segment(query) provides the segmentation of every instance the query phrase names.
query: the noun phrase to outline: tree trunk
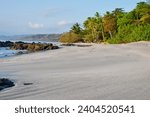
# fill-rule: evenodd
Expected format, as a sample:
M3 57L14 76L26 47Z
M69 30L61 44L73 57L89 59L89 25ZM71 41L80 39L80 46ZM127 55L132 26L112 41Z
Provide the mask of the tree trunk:
M103 42L105 39L104 30L103 25L103 23L101 27L102 27L102 32Z
M112 34L110 30L109 32L111 40L112 38Z

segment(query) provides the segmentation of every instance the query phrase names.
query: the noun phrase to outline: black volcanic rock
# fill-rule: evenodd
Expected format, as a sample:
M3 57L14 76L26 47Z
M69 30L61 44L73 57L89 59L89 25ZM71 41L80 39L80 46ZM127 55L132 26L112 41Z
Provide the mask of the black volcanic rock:
M10 47L10 49L15 50L26 50L30 52L33 52L47 50L57 49L60 47L56 46L55 46L51 43L33 43L35 42L31 43L26 43L21 41L17 42L13 42L9 41L3 42L0 41L0 47Z
M4 42L0 41L0 47L12 47L14 44L14 42L8 41Z
M8 79L3 78L1 79L0 80L0 91L6 88L12 87L15 86L14 82L13 82Z

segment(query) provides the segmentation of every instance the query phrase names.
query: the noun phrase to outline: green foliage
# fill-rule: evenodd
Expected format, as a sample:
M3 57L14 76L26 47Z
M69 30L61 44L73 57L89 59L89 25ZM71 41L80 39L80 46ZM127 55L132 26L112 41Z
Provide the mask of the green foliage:
M112 43L125 43L137 41L150 41L150 4L148 4L145 2L140 2L139 4L138 2L136 8L131 11L127 13L124 13L121 18L120 16L117 20L117 25L118 27L117 32L114 38L112 39L108 39L107 42Z
M84 29L85 27L84 32L85 36L84 34L85 39L84 37L85 42L96 42L100 40L103 40L104 36L102 39L103 27L102 18L99 14L98 12L97 12L94 17L89 17L84 23Z
M135 10L136 10L136 13L139 19L143 17L145 15L150 15L150 5L145 2L139 2L141 3L137 3L137 6Z
M123 8L117 8L111 12L116 16L119 16L123 14L124 12Z
M139 26L133 25L128 25L123 27L119 29L117 35L112 39L107 40L108 43L126 43L140 41L150 41L150 24L146 25L137 25Z
M71 28L71 32L74 32L76 34L81 34L82 32L82 28L81 28L79 23L75 23Z
M113 36L113 35L117 30L117 16L116 18L117 13L115 12L116 13L111 13L107 14L109 13L105 14L105 17L104 15L103 20L104 32L109 33L111 39Z
M136 21L137 18L135 10L132 11L128 13L124 13L121 18L120 17L117 21L117 26L120 27L125 26L131 24L135 21Z
M150 15L146 15L144 16L139 20L143 23L141 24L150 24Z
M93 17L89 17L84 21L83 26L83 30L78 23L74 24L71 28L70 32L63 34L60 39L61 42L71 43L83 41L86 42L99 42L106 41L110 43L125 43L137 41L150 41L150 0L147 0L147 2L139 2L135 8L129 12L123 12L125 11L121 8L117 8L111 12L109 11L106 12L104 16L100 16L100 15L97 11L96 13Z
M73 32L69 32L62 34L59 40L60 42L65 43L70 43L83 42L82 37L80 35Z

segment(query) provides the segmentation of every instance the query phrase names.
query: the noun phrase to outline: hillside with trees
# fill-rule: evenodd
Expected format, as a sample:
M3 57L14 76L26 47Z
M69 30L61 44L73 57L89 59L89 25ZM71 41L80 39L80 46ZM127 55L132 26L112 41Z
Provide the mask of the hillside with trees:
M60 38L60 41L63 42L67 43L84 42L89 42L98 43L102 42L115 43L126 43L140 41L150 41L150 1L148 0L146 1L148 2L139 2L134 9L129 12L126 12L122 9L124 8L117 8L112 11L107 11L102 17L97 11L96 14L94 16L90 17L89 17L83 22L83 26L79 26L81 25L78 23L74 24L71 28L69 32L64 33Z
M0 35L0 40L5 40L3 41L7 40L20 41L41 41L54 42L58 42L59 38L61 35L62 34L29 34L27 35L20 35L6 36Z

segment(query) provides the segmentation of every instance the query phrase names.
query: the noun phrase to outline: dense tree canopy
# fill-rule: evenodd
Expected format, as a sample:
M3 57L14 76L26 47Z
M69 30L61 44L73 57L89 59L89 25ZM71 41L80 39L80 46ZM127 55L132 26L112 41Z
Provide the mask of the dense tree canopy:
M122 9L124 8L117 8L110 12L111 11L107 11L102 17L97 11L96 13L93 17L89 17L84 21L83 26L83 30L78 23L74 24L71 28L69 35L73 35L76 37L80 38L81 41L81 37L84 42L99 42L106 41L110 43L124 43L143 40L150 41L150 0L147 0L147 2L139 2L135 8L129 12L126 12ZM77 42L78 39L76 39Z
M89 42L95 42L101 40L105 39L104 38L103 32L104 34L103 29L103 25L102 18L98 12L97 12L94 17L88 17L88 18L84 23L85 40Z
M114 34L117 30L117 17L116 17L118 13L117 12L113 12L111 13L107 12L104 16L103 18L103 22L104 28L105 33L109 33L111 39L113 36L113 32Z

